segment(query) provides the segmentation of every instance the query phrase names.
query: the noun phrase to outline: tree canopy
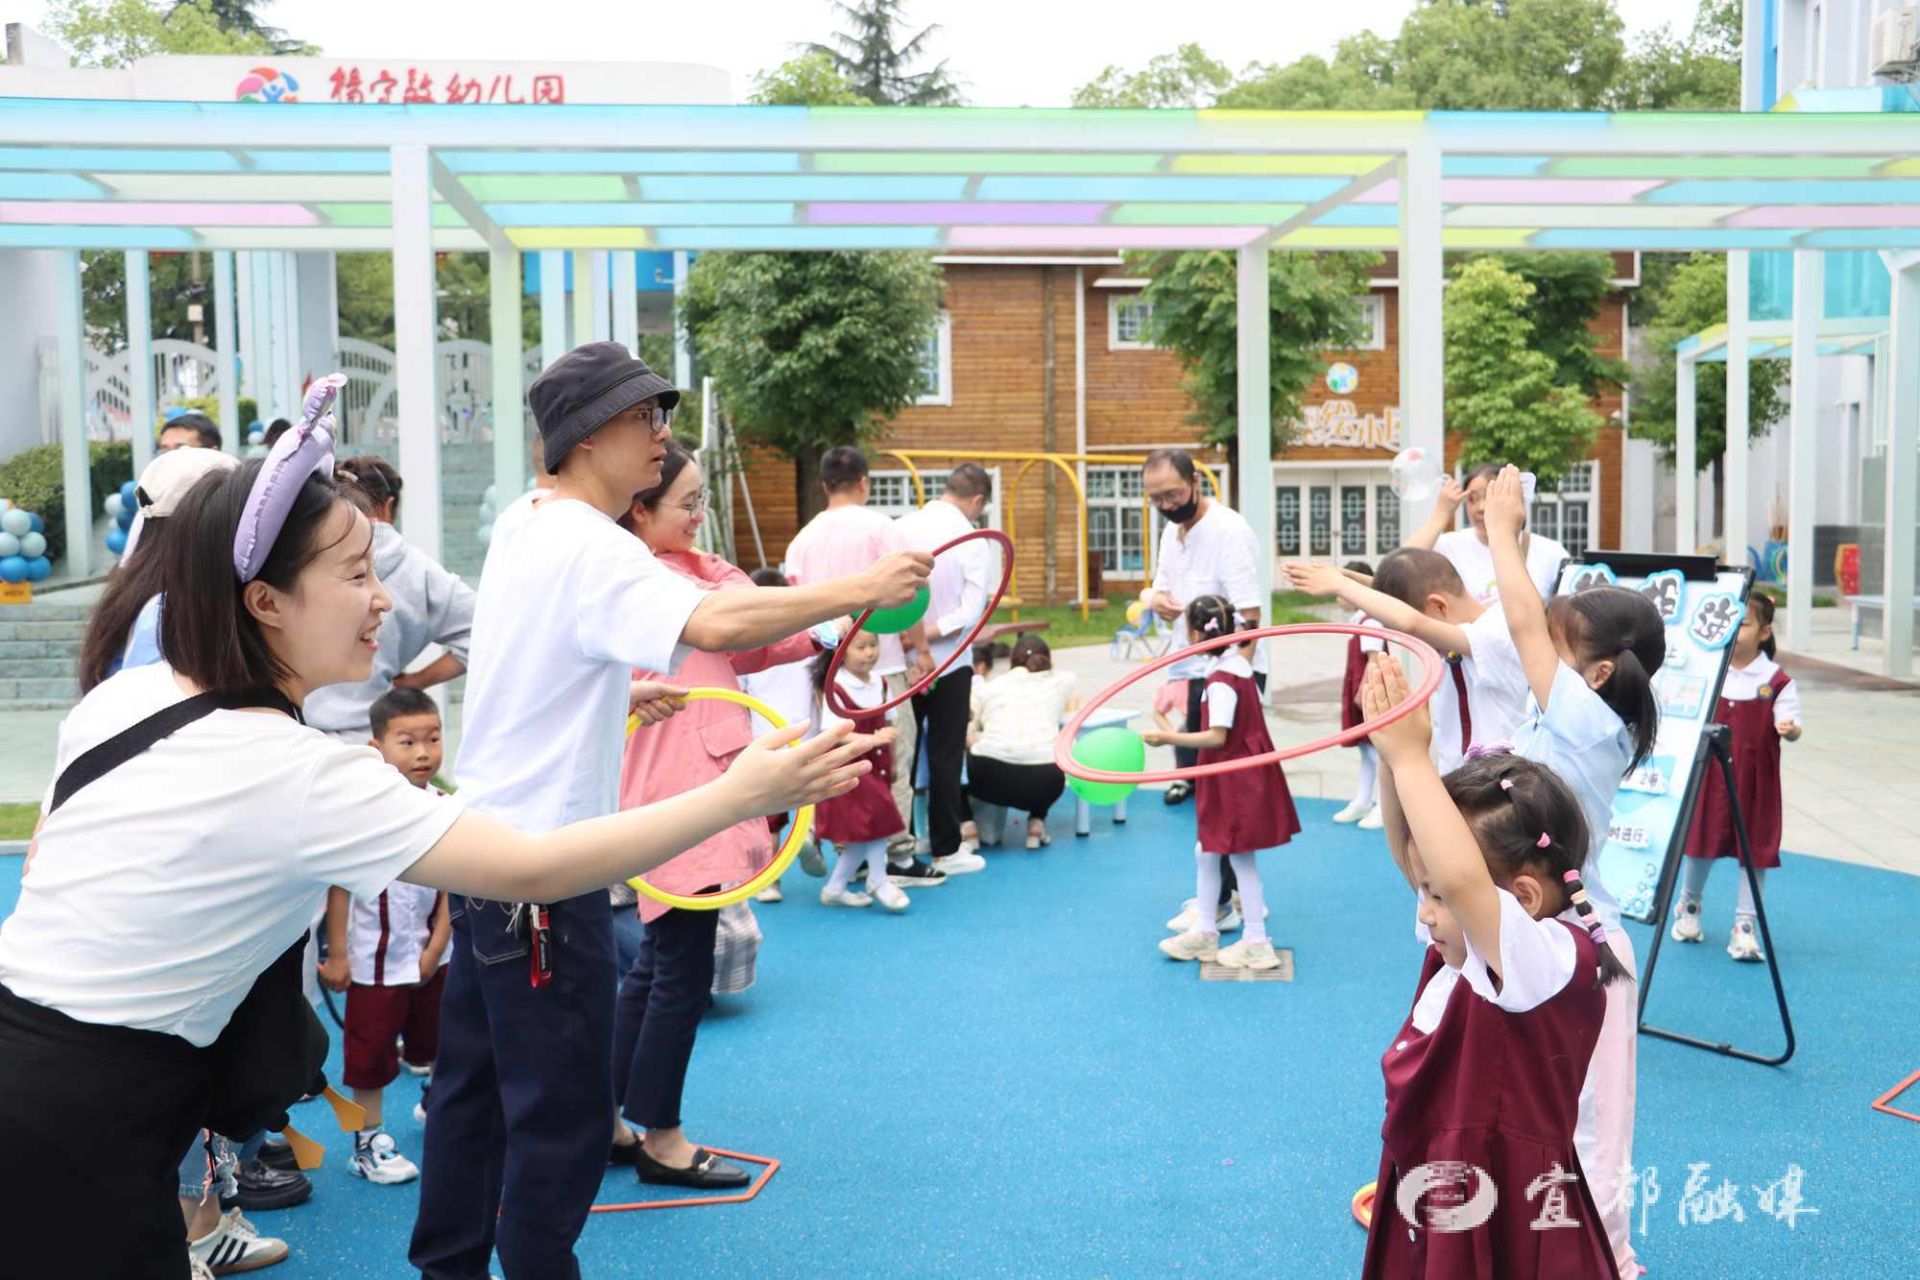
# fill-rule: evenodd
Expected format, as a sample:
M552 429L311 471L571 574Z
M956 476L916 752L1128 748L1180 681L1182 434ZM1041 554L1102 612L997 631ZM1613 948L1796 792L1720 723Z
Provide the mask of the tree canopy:
M283 32L260 26L250 9L259 6L220 0L182 0L167 6L152 0L49 0L45 21L48 33L69 49L75 66L122 68L142 58L159 55L249 55L290 51Z
M926 55L929 38L941 28L931 24L906 37L905 0L835 0L834 6L848 26L832 36L829 43L809 43L805 50L827 57L854 94L872 104L919 106L955 105L961 101L960 89L950 76L944 59L924 71L911 69Z

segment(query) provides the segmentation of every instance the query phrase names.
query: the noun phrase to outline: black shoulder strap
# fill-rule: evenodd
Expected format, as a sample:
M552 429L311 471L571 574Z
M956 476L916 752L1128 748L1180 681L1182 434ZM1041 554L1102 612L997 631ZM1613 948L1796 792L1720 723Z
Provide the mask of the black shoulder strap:
M48 812L53 813L78 790L145 751L164 738L217 710L266 707L285 712L297 720L304 720L298 708L275 688L222 693L214 692L203 693L168 706L82 753L57 778Z

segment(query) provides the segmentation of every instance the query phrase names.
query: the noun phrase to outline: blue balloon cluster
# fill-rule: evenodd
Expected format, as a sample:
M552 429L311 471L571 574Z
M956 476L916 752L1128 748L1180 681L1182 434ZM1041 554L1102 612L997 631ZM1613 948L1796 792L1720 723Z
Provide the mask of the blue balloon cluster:
M41 581L51 574L51 564L46 555L45 522L39 515L14 506L4 498L0 498L0 581L12 583Z
M106 539L106 546L111 553L118 556L124 553L128 539L128 531L138 510L136 482L129 480L116 492L109 495L103 504L106 514L115 521L115 527L109 530Z

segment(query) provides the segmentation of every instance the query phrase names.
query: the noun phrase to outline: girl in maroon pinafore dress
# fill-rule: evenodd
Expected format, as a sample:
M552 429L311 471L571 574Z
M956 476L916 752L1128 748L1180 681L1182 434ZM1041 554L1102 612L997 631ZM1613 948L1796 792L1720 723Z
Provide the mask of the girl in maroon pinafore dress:
M1609 947L1579 877L1589 844L1580 804L1564 783L1543 765L1507 753L1478 754L1441 780L1429 757L1430 723L1423 708L1373 734L1385 767L1389 848L1420 895L1419 932L1429 942L1413 1007L1382 1057L1386 1102L1382 1152L1362 1273L1369 1280L1617 1280L1615 1257L1574 1142L1581 1088L1606 1014L1605 985L1629 976ZM1399 666L1384 656L1372 660L1362 693L1368 715L1379 714L1409 697Z
M889 838L905 829L891 795L893 773L892 748L895 732L888 724L894 713L854 715L855 732L877 735L880 741L864 758L872 762L872 770L860 778L852 791L819 803L816 812L816 837L832 843L838 858L819 897L823 905L862 908L875 901L896 914L910 906L908 896L888 879L886 851ZM883 681L872 673L880 654L876 636L861 630L847 641L848 654L836 678L843 706L874 707L886 700ZM819 717L823 726L841 718L822 691ZM866 893L848 887L863 862L867 866ZM818 658L817 680L823 683L830 654Z
M1232 862L1245 922L1242 940L1222 950L1216 930L1192 929L1161 941L1160 950L1174 960L1214 960L1234 968L1273 969L1280 964L1268 938L1263 892L1254 856L1256 851L1281 846L1302 829L1282 769L1276 764L1195 779L1196 813L1198 827L1196 904L1219 900L1222 857ZM1217 652L1205 681L1202 728L1183 732L1172 731L1164 715L1159 717L1162 727L1145 735L1148 744L1196 747L1200 765L1267 754L1275 749L1264 720L1263 698L1250 665L1252 643L1242 643ZM1187 613L1188 634L1204 638L1233 633L1245 621L1222 596L1207 595L1192 602Z
M1763 882L1767 871L1778 867L1782 826L1781 743L1800 738L1801 706L1792 678L1774 661L1773 601L1765 595L1750 596L1721 690L1715 720L1730 729L1732 761L1739 806L1749 838L1755 881ZM1734 858L1739 876L1735 921L1726 951L1735 960L1758 961L1765 959L1757 934L1753 887L1738 864L1738 842L1724 780L1717 763L1708 762L1685 849L1684 876L1670 936L1680 942L1700 942L1704 933L1700 917L1702 895L1716 858Z

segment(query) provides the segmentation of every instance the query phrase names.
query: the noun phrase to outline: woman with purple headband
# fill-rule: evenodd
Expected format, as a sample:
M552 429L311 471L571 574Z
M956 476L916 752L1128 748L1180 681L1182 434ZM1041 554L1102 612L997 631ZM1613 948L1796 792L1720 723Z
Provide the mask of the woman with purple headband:
M180 1279L190 1268L175 1191L177 1166L201 1126L248 1122L296 1101L303 1082L239 1103L235 1083L310 1067L307 1051L253 1029L300 1028L300 954L314 901L332 884L372 896L396 878L457 894L513 901L557 901L643 872L731 824L843 793L862 774L867 741L832 731L789 751L785 730L756 742L721 779L659 804L529 835L413 785L372 751L339 742L302 724L299 706L315 687L367 678L389 601L372 569L369 520L333 482L330 404L338 377L316 384L302 421L263 459L202 480L174 517L160 637L168 662L125 670L95 687L61 724L55 777L13 914L0 927L0 1217L14 1259L43 1274L68 1268L70 1258L33 1257L34 1242L85 1241L87 1274Z

